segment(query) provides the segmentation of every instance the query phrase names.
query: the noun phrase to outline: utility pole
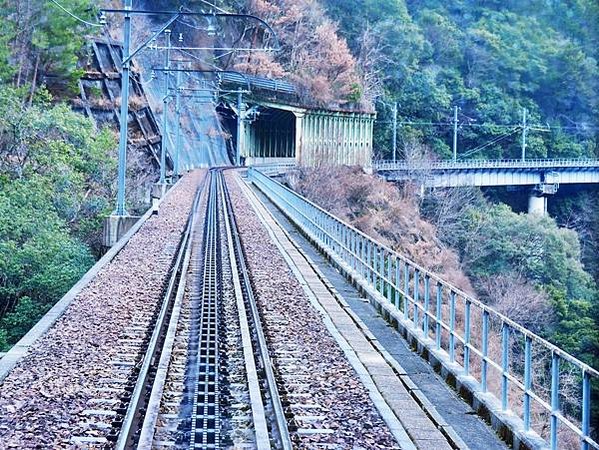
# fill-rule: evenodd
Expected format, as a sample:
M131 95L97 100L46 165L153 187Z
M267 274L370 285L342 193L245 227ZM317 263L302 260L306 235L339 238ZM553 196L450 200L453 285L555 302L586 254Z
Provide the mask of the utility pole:
M394 102L393 113L393 136L392 140L393 152L393 162L396 162L397 154L397 122L398 110L398 106L397 102Z
M241 141L242 143L242 135L243 121L244 117L242 93L240 89L237 94L237 118L236 141L237 147L235 157L235 165L238 166L240 165L240 161L242 148Z
M181 111L180 98L180 78L181 72L178 70L176 73L176 85L175 104L176 120L175 124L176 130L176 135L175 152L173 164L174 166L174 174L177 178L180 174L179 169L179 161L181 142L181 138L180 115ZM179 69L179 63L177 63L177 69Z
M180 114L181 110L180 99L180 81L181 76L180 65L179 61L177 61L176 66L177 72L176 70L175 101L175 106L176 120L175 125L176 129L175 152L173 164L173 168L174 176L177 177L179 176L179 160L181 143L180 122ZM180 32L178 40L180 47L183 40L183 36Z
M160 165L160 177L159 184L164 186L166 182L166 151L168 136L168 111L169 89L170 50L171 44L171 30L166 28L165 33L166 44L165 61L164 84L163 111L163 123L161 152Z
M527 122L527 109L523 107L522 116L522 142L521 157L522 161L525 161L526 148L526 144Z
M454 106L454 110L453 131L453 161L456 162L457 160L457 148L458 126L458 106Z
M119 119L120 123L119 148L118 172L117 204L114 216L126 216L127 212L125 208L125 195L126 161L128 133L128 119L129 73L130 63L129 58L131 34L131 15L126 11L124 21L124 33L123 60L121 78L121 96L120 115ZM132 0L125 0L125 10L128 11L132 9Z

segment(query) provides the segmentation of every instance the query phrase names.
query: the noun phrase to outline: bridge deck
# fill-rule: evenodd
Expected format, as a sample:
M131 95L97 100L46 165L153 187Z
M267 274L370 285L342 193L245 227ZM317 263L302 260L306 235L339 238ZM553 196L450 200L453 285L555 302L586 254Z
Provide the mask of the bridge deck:
M374 169L388 180L393 181L416 180L429 187L490 186L533 186L541 184L578 184L599 183L599 160L565 159L546 159L544 160L484 160L462 161L377 161L373 163Z

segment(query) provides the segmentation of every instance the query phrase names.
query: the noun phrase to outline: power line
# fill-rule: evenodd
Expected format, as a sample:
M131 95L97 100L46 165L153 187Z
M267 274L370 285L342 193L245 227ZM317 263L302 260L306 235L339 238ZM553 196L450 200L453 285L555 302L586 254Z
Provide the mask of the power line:
M489 146L499 142L504 139L512 135L521 129L519 128L521 127L516 127L510 132L496 137L490 141L486 143L476 147L470 150L465 153L460 155L460 157L463 157L468 156Z
M582 131L595 130L599 130L599 126L583 125L553 125L533 124L526 127L529 129L537 131L562 130L578 130ZM522 124L508 124L486 123L471 123L461 122L459 127L491 128L500 128L511 129L515 127L522 127ZM454 122L448 121L424 121L404 120L397 123L401 125L428 126L443 126L452 127ZM377 120L376 123L393 123L389 120Z
M50 1L70 16L80 22L86 25L96 27L103 27L104 25L105 24L96 23L92 23L85 20L79 17L73 13L68 10L55 0L50 0Z

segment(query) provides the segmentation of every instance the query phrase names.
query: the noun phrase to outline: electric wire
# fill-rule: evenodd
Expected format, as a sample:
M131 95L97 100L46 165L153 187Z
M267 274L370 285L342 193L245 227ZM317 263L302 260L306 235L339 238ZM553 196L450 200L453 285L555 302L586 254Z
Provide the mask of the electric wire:
M486 143L469 150L466 152L460 155L460 159L461 158L468 156L481 150L491 145L495 144L519 131L519 127L515 128L511 131L512 132L501 134L503 135L498 136L490 141Z
M58 7L63 11L73 18L82 23L89 26L98 27L104 27L104 24L96 23L89 22L79 17L67 9L55 0L50 0L51 2L52 3Z

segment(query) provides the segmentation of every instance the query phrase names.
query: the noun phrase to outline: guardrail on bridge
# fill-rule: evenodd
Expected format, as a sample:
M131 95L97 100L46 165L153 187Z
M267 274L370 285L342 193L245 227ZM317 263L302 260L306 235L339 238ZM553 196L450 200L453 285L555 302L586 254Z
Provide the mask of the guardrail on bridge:
M497 410L508 418L509 426L536 445L545 445L540 436L549 441L551 449L558 449L558 442L577 440L582 450L599 449L599 444L590 437L591 405L591 381L599 381L599 372L481 302L477 300L396 252L374 240L258 170L250 167L247 177L274 202L293 222L366 291L372 294L382 306L386 309L428 349L461 378L472 384L489 410Z
M508 160L491 160L437 161L420 160L408 161L403 160L399 161L383 160L373 161L373 167L377 170L386 171L399 170L403 171L412 170L457 170L480 169L524 169L547 168L599 168L599 160L591 159L534 159L522 161L521 159L510 159Z

